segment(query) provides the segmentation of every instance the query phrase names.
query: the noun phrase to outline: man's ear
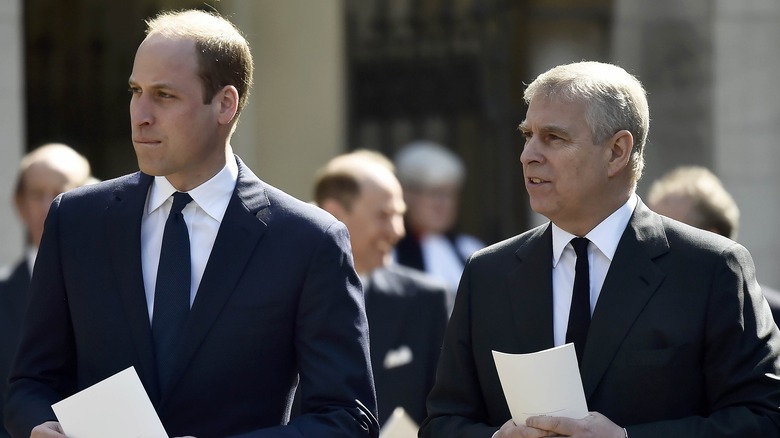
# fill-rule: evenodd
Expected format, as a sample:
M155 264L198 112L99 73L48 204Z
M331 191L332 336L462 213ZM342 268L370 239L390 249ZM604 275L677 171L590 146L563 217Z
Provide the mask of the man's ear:
M608 140L610 149L609 168L608 166L609 176L611 177L616 175L626 168L630 160L633 147L633 135L627 130L621 130L616 133Z
M227 125L233 120L238 110L239 96L237 89L233 85L228 85L219 90L215 96L219 104L218 111L219 111L218 120L220 124Z
M337 220L343 221L347 214L347 211L341 203L334 198L327 198L320 203L319 206L326 211L333 215Z

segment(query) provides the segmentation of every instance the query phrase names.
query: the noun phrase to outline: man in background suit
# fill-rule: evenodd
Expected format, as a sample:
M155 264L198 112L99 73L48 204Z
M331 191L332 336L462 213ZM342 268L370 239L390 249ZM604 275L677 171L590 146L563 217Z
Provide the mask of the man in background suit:
M438 357L448 316L447 286L420 271L393 264L391 258L394 246L404 233L403 216L405 205L400 184L393 173L393 164L381 154L366 150L360 150L333 158L319 171L315 186L315 199L318 205L332 214L346 225L350 235L355 267L364 285L367 315L370 329L370 349L376 389L380 424L384 423L397 407L401 406L418 425L426 417L425 399L433 384Z
M48 216L31 284L31 300L10 382L4 418L13 437L64 437L49 405L133 365L169 436L222 437L374 437L379 434L368 350L367 324L359 281L352 264L347 229L326 212L290 196L260 180L231 150L230 139L251 87L253 63L246 40L230 22L214 14L193 10L162 14L147 23L147 35L137 51L129 82L132 139L141 172L72 191L55 198ZM301 416L288 423L290 406L297 383L302 390ZM189 256L169 257L172 248L189 252Z
M718 177L706 168L698 166L682 166L669 172L652 184L648 193L648 206L657 213L693 226L716 233L736 241L739 227L740 210L733 198L727 191ZM762 284L761 289L770 306L775 322L780 324L780 292Z
M22 323L29 297L28 292L31 274L41 239L44 221L52 200L59 194L93 181L88 160L66 144L50 143L38 147L24 156L20 163L14 194L14 205L17 213L24 226L26 247L25 256L13 267L9 267L0 284L0 394L5 393L7 380L19 339ZM0 437L10 437L4 427L0 427ZM0 396L0 412L4 406Z
M752 437L779 436L780 424L780 335L758 286L751 256L745 248L731 240L668 219L649 210L634 193L643 167L643 151L649 126L649 112L645 92L638 80L619 67L592 61L558 66L540 75L526 88L527 115L519 127L526 141L520 158L532 209L549 218L551 222L475 253L465 268L442 350L436 382L428 400L429 416L421 427L420 437L526 437L559 436L613 438ZM508 353L531 353L567 343L571 335L578 354L584 393L590 414L580 419L553 416L532 416L523 424L513 424L490 350Z

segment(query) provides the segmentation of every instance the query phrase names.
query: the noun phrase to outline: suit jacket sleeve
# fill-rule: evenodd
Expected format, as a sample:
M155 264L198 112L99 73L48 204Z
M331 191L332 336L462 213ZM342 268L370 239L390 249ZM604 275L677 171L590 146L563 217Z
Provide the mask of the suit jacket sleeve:
M341 223L335 223L321 242L307 274L296 323L296 349L298 353L301 397L301 416L292 421L289 425L301 431L301 436L326 436L325 431L333 429L332 436L377 436L376 403L369 353L368 328L362 288L352 265L350 244L346 229ZM339 424L339 429L334 428L331 424Z
M27 437L33 427L46 421L56 420L51 405L73 392L76 379L74 366L75 358L69 314L62 277L58 244L58 207L61 196L54 200L47 218L44 233L36 262L35 273L30 288L30 302L23 329L19 352L11 372L4 414L7 430L15 437Z
M346 229L342 224L334 222L319 244L307 273L298 311L296 326L296 348L298 359L300 380L299 384L301 414L285 426L273 427L235 436L234 438L295 437L378 437L379 426L376 417L376 403L368 348L368 329L362 289L358 278L352 266L350 245Z

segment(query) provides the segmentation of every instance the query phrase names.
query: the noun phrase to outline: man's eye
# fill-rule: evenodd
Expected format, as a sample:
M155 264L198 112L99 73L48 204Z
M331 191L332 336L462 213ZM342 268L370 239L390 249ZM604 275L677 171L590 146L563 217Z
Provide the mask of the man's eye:
M140 94L140 89L136 87L129 87L128 89L129 93L134 94Z

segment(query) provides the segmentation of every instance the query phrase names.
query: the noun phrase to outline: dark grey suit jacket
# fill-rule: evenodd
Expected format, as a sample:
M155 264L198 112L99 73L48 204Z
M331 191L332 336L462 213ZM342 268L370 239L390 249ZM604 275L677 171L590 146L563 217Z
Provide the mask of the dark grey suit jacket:
M373 384L371 378L363 294L352 264L347 229L330 215L263 183L237 158L239 172L236 188L227 208L187 322L174 371L174 379L165 393L159 389L141 266L141 218L152 177L139 173L70 191L56 198L49 213L31 284L31 301L17 359L12 372L5 414L6 425L14 437L28 437L33 426L54 418L50 404L134 365L169 435L201 438L234 436L259 437L315 437L376 436L378 432ZM286 425L299 374L302 397L302 415Z
M440 350L448 318L447 286L420 271L397 265L392 265L375 270L371 275L369 284L366 289L366 309L370 331L370 350L377 396L380 424L384 422L397 406L401 406L419 425L426 417L425 400L433 384Z
M767 437L780 435L780 335L756 281L752 259L746 249L733 241L653 214L640 200L621 239L596 304L583 358L582 379L589 410L600 412L627 430L630 438L737 437ZM420 437L490 437L510 416L490 352L530 353L553 346L552 301L552 233L548 224L477 252L465 269L444 344L435 386L428 400L429 415L421 429Z

